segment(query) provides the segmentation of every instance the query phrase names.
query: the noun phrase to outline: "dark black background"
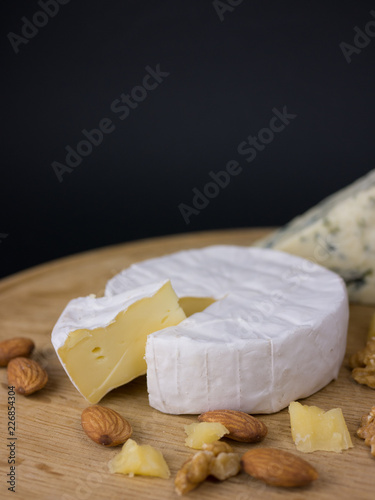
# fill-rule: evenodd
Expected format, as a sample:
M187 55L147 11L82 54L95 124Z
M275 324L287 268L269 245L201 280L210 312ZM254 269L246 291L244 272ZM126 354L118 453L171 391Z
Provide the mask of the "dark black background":
M30 19L41 8L36 1L4 0L1 25L2 69L2 130L0 250L0 276L64 255L119 242L160 235L219 228L280 225L375 167L374 130L375 38L347 63L339 42L353 43L355 25L364 29L375 3L357 0L320 2L245 0L220 19L211 1L71 0L15 54L7 37L9 32L21 34L23 15ZM80 130L96 128L104 116L112 119L116 129L60 183L51 166L52 161L64 162L66 145L76 146L83 137ZM209 172L223 170L228 160L237 160L243 169L187 226L177 206L181 203L192 204L193 188L202 189L210 179ZM238 144L269 124L273 107L298 115L250 164L237 151ZM110 110L111 102L141 83L148 65L155 69L157 64L170 75L122 121Z

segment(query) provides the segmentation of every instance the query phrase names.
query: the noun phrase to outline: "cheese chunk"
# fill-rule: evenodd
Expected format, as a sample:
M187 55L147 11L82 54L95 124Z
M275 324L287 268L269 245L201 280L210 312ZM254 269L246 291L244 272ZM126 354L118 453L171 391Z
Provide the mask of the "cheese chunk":
M144 359L146 339L150 333L178 323L186 317L178 303L178 299L169 281L149 285L118 295L111 299L90 296L73 300L68 304L52 331L52 342L63 367L78 390L90 403L97 403L109 391L141 375L146 373L146 363Z
M108 464L109 469L111 473L115 473L128 474L131 478L135 475L150 476L159 477L167 479L170 477L170 470L161 452L149 445L138 445L133 439L128 439L124 445L120 453L115 456Z
M350 435L341 409L337 408L325 411L318 407L303 405L297 402L291 402L289 408L292 436L298 450L302 452L325 451L341 452L343 450L353 447Z
M218 440L226 434L230 434L229 433L228 429L222 424L218 422L199 422L183 426L187 435L185 442L186 446L196 449L203 449L203 445L212 443Z
M243 411L249 413L270 413L279 411L295 399L309 396L336 378L345 353L348 317L348 303L345 285L338 275L322 267L295 256L267 249L223 245L194 250L184 251L135 264L110 280L106 288L106 295L113 298L118 293L168 277L183 305L185 297L208 298L213 302L202 311L202 301L198 302L200 312L194 313L193 304L188 318L179 324L148 335L146 347L147 379L150 405L162 412L177 414L193 414L221 408Z
M340 274L345 281L348 288L349 297L351 301L367 304L375 304L375 169L368 174L347 187L330 196L302 215L297 217L283 227L262 240L256 241L255 246L266 247L280 250L306 258L324 266Z

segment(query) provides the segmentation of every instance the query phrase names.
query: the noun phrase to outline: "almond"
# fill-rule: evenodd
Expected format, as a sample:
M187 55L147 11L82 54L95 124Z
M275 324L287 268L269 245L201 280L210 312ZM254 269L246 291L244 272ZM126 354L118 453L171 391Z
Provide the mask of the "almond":
M97 405L94 405L83 410L81 417L81 421L82 427L86 434L95 442L108 447L123 444L132 434L132 427L119 413L109 408Z
M16 337L14 338L8 339L0 342L0 366L2 367L7 366L10 360L16 357L29 357L35 346L33 341L30 339L22 337Z
M8 381L9 386L13 386L18 394L21 394L27 396L43 388L46 384L48 380L48 376L46 372L39 364L39 363L31 359L24 357L17 357L9 361L7 369Z
M206 412L198 416L198 420L202 422L218 422L225 426L229 432L225 437L238 441L254 443L263 440L267 434L268 430L265 424L256 418L246 413L232 410L215 410Z
M307 485L318 478L318 474L314 467L304 460L288 452L271 448L258 448L246 452L242 457L241 462L244 470L250 475L263 481L268 484L273 486L290 487L298 487Z

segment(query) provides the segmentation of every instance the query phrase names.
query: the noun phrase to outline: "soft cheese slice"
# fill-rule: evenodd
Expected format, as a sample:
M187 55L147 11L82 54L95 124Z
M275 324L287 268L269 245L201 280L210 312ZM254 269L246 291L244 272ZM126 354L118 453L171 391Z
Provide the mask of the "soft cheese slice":
M304 259L269 249L231 246L214 246L196 250L184 251L135 264L110 280L106 288L106 295L114 297L118 293L168 276L183 305L185 297L200 297L198 312L194 314L192 301L189 317L179 324L148 335L146 347L147 379L150 405L166 413L198 413L223 408L253 413L272 413L286 407L291 401L311 395L336 378L345 353L348 316L347 292L344 283L337 274ZM203 310L201 299L205 297L213 302Z
M90 403L97 403L109 391L141 375L146 373L146 363L144 359L146 339L150 333L178 323L186 317L178 303L178 299L169 281L165 281L144 286L122 293L111 299L106 297L98 298L91 296L74 299L68 304L52 331L52 343L63 366L74 385Z
M347 187L330 196L302 215L295 218L285 226L264 239L255 243L256 246L273 248L304 257L324 266L340 274L347 284L350 301L368 304L375 304L375 169L368 174Z

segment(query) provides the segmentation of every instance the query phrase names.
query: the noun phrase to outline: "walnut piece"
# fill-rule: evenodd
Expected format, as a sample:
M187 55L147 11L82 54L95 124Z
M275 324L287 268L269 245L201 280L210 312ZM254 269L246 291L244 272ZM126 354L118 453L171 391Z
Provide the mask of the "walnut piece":
M375 389L375 338L368 340L365 348L352 355L349 362L352 369L353 367L352 376L358 383L363 384Z
M375 457L375 406L373 406L370 411L368 415L364 415L361 420L361 425L357 431L357 435L361 438L365 440L366 445L370 446L371 450L371 454Z
M215 477L220 480L224 480L239 473L240 469L240 458L227 443L217 441L213 443L203 445L203 451L199 451L192 456L182 467L178 472L175 479L175 486L176 492L180 495L187 493L195 488L201 483L210 475Z
M232 447L227 443L221 441L217 441L212 443L207 444L207 443L203 444L203 450L212 452L216 458L220 453L232 453L233 451Z
M218 456L211 460L209 470L209 474L222 481L230 477L234 476L239 473L240 467L240 457L235 453L228 453L222 452Z

